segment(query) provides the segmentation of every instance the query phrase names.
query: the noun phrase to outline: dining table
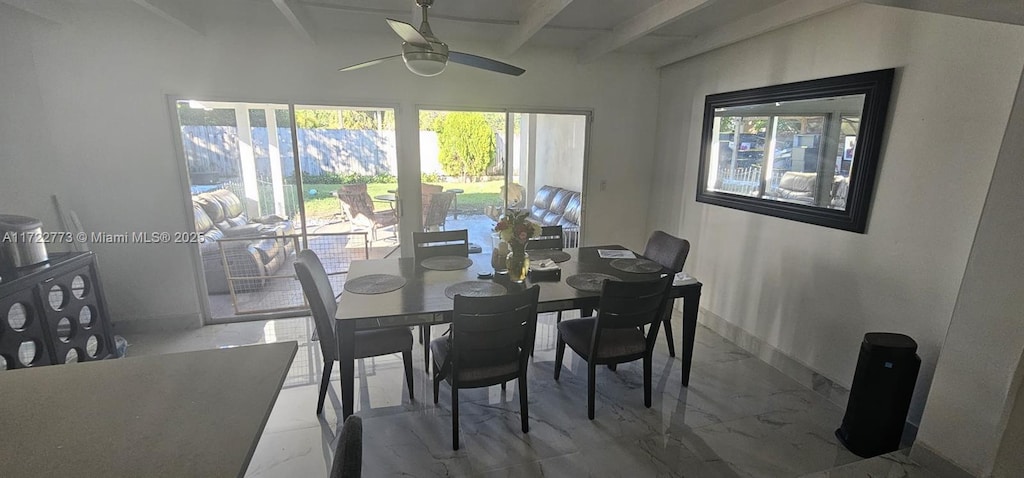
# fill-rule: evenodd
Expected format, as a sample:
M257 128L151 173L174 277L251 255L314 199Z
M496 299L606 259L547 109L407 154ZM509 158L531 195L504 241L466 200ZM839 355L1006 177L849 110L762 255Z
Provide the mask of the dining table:
M28 368L0 371L0 477L70 476L244 476L297 350L297 342L286 342Z
M391 278L405 283L396 289L379 293L355 293L346 289L341 293L335 318L342 394L343 416L347 417L354 412L354 349L339 344L352 344L356 331L393 327L450 323L454 302L446 293L449 286L469 281L494 283L505 287L505 293L516 293L538 283L540 287L538 313L580 309L585 310L597 308L601 292L574 288L566 282L568 278L581 273L607 274L618 280L629 281L652 280L669 271L643 273L627 272L611 266L612 259L601 258L601 250L628 250L618 244L564 249L570 259L558 263L559 273L530 274L524 283L512 283L505 274L492 274L491 252L468 255L473 265L458 270L437 270L424 267L412 257L388 258L352 262L346 278L347 283L366 276ZM677 274L670 291L670 297L683 299L682 316L683 328L681 336L682 385L688 386L702 283L689 275Z

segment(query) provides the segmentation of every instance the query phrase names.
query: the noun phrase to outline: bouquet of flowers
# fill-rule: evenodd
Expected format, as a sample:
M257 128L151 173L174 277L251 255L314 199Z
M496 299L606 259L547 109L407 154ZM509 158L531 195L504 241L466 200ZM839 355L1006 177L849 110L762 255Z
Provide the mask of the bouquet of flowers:
M518 210L508 209L505 214L501 217L494 230L499 233L501 239L511 245L525 246L529 238L535 237L541 234L541 226L529 220L529 212L525 210Z

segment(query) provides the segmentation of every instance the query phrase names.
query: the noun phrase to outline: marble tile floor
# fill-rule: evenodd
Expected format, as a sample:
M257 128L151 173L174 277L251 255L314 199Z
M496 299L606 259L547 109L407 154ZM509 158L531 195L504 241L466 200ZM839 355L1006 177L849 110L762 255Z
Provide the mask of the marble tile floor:
M529 374L530 433L521 433L516 383L511 383L503 394L498 386L460 392L461 450L451 450L450 389L442 383L440 403L433 405L430 378L424 370L422 348L414 346L414 400L409 400L400 354L357 360L355 409L364 421L364 476L688 476L697 477L900 476L888 474L857 474L857 464L865 462L841 446L832 434L843 418L841 409L703 326L698 328L689 388L680 385L680 360L670 358L661 337L654 357L653 407L643 407L641 361L622 365L614 372L601 366L597 372L596 419L586 419L586 364L567 349L561 381L554 382L555 314L544 314L539 320L536 349ZM308 318L209 326L196 330L128 336L130 356L279 341L297 340L301 346L249 467L247 476L327 476L341 419L340 381L335 370L323 416L315 416L319 377L323 367L318 344L309 340L314 326ZM882 459L869 470L880 470L897 462ZM682 327L677 310L673 326L677 334ZM442 333L443 326L433 327L435 336Z

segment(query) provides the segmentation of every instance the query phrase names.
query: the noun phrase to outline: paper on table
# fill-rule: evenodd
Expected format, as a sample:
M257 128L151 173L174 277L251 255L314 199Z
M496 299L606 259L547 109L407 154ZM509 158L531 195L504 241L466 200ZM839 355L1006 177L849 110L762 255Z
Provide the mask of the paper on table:
M673 284L679 284L687 281L693 279L688 273L684 272L678 272L674 277Z
M636 257L634 253L628 250L603 250L599 249L598 252L600 258L610 258L615 259L622 258L631 259Z

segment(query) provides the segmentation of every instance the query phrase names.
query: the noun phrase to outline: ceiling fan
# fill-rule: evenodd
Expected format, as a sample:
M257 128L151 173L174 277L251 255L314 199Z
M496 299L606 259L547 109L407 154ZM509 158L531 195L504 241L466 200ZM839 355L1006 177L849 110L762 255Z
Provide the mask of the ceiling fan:
M449 61L468 66L515 76L523 74L525 70L509 64L476 55L449 50L448 46L435 37L430 28L426 12L435 0L416 0L417 5L422 8L423 20L418 30L411 24L389 18L386 20L392 29L403 39L402 54L389 56L341 68L339 71L350 71L378 64L396 58L401 57L410 71L415 74L426 77L436 76L443 72Z

